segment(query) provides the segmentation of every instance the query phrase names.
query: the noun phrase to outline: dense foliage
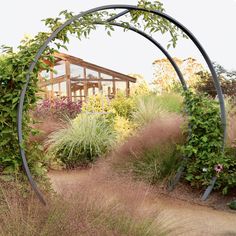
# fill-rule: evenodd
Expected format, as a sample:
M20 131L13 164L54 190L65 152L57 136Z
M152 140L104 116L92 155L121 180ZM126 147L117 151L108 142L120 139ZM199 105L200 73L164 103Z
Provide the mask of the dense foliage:
M43 100L38 103L35 110L34 109L34 114L35 118L46 118L51 116L55 118L55 119L66 118L75 118L81 111L82 106L82 102L80 101L72 101L68 98L66 97L62 97L64 98L53 99L55 100L45 99Z
M236 91L236 71L228 71L218 64L214 63L213 62L218 77L221 84L222 90L224 95L232 97L235 97ZM206 93L212 97L215 98L217 94L212 77L207 71L201 71L196 74L198 79L198 81L195 85L196 92L197 91L202 93Z
M114 129L117 134L117 141L120 142L124 141L130 136L135 134L135 129L136 127L134 123L128 119L122 116L116 115L114 119Z
M82 109L83 112L93 114L97 113L98 114L108 114L113 113L115 112L110 105L111 102L109 98L101 94L96 94L98 95L92 95L87 98L87 99L84 103Z
M127 119L130 119L134 110L134 105L135 107L134 100L134 99L126 97L123 93L119 93L111 102L111 106L114 110L116 114L123 117Z
M33 59L33 53L35 53L40 43L40 39L29 47L25 46L20 46L20 50L18 53L14 53L11 49L8 50L6 55L1 59L0 64L0 111L0 170L4 172L10 173L9 168L14 173L19 171L21 167L21 160L19 154L19 148L17 138L16 121L17 123L17 113L16 111L19 99L20 93L22 89L25 82L25 78L29 64ZM25 110L25 114L23 120L23 126L24 138L26 141L26 143L21 145L26 145L31 130L28 125L31 121L30 120L30 116L26 114L33 108L33 104L36 102L36 98L35 94L37 90L37 71L45 65L41 62L39 62L36 67L35 72L31 77L31 81L27 93L24 106Z
M236 159L222 152L222 145L223 135L220 117L219 105L217 102L206 96L187 92L185 95L185 103L188 114L188 124L191 130L186 129L186 135L188 135L187 142L182 148L182 152L186 158L187 165L186 174L186 179L190 182L192 186L200 187L209 185L213 176L217 176L217 182L214 188L223 190L226 194L229 188L236 186Z

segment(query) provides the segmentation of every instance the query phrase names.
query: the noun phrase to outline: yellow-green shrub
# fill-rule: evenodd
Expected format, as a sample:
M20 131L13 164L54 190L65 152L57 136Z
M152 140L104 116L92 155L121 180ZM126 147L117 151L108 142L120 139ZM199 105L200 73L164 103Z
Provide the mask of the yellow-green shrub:
M117 94L116 98L111 101L111 106L119 116L121 116L127 119L131 118L132 113L134 110L134 105L135 107L134 100L130 97L126 97L124 94L120 93L118 94Z
M135 132L135 126L132 122L125 118L121 116L117 115L115 118L114 123L114 127L115 131L118 135L117 136L118 141L123 141L130 136Z
M101 94L99 94L90 96L89 97L85 103L83 103L82 110L83 112L88 113L115 113L115 111L110 104L112 102L107 97Z

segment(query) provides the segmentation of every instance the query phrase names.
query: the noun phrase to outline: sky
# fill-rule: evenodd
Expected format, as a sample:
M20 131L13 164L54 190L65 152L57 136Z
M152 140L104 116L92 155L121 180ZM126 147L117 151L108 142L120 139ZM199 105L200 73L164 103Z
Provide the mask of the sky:
M162 0L167 13L176 19L188 28L197 38L205 49L212 60L217 62L229 70L236 69L236 0ZM93 63L127 74L134 73L143 75L147 81L151 81L153 73L153 69L152 62L158 59L164 58L163 54L152 44L142 37L132 32L124 32L120 29L117 29L110 38L101 27L91 34L89 39L84 39L81 41L72 37L69 46L69 54L76 56ZM137 5L137 0L90 0L86 1L78 0L42 0L38 1L26 0L2 0L1 6L0 23L0 44L16 47L25 34L34 35L45 29L41 19L57 16L59 12L66 9L78 13L101 5L118 4L122 4ZM204 63L202 59L201 55L190 40L180 39L175 49L171 48L169 52L174 57L184 58L193 57ZM154 35L154 38L163 45L166 45L166 37L161 35Z

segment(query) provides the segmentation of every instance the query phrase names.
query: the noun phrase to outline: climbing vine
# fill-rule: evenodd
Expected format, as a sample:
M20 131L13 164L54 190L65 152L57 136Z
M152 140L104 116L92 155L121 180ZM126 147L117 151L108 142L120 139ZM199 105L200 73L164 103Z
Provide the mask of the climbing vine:
M218 102L205 95L199 94L195 94L189 91L184 93L185 99L186 110L188 113L188 127L191 127L191 132L187 128L185 132L188 136L186 144L181 147L182 152L186 158L186 180L190 182L192 186L199 188L209 185L213 176L217 177L217 181L214 189L221 189L225 195L229 189L236 186L236 159L226 152L222 152L222 145L223 135Z

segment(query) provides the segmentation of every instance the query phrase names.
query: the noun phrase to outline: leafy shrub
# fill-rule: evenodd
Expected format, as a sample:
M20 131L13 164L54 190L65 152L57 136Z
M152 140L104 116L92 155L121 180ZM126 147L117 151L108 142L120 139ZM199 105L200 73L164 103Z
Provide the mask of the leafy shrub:
M118 93L116 97L111 101L111 106L119 116L121 116L127 119L130 119L134 110L134 101L131 97L127 97L122 93Z
M81 165L86 165L90 163L95 161L98 157L106 153L114 144L116 137L113 127L103 115L97 115L85 114L81 113L75 119L70 121L68 127L62 129L55 132L50 135L47 144L49 144L48 154L60 159L68 168L72 168Z
M169 180L171 176L175 173L179 166L180 160L181 162L181 157L179 152L177 152L177 147L174 143L168 145L164 144L153 148L147 149L133 160L131 165L132 171L137 178L144 180L152 184L157 184L164 180Z
M136 108L134 112L133 113L133 119L135 123L139 126L143 126L151 122L162 115L163 115L164 110L162 109L157 101L157 97L154 95L149 95L151 96L146 96L138 97L136 101Z
M222 153L222 145L223 135L220 117L219 104L215 101L206 96L194 94L190 92L185 93L186 99L186 108L188 112L188 123L191 128L191 131L186 144L181 148L183 153L187 158L186 180L190 182L192 186L200 187L209 185L213 176L217 176L217 182L214 189L222 189L225 194L229 188L236 186L236 159L231 157L226 153Z
M114 113L114 111L110 105L110 99L105 96L101 94L96 94L98 95L93 95L88 97L86 102L84 103L82 107L82 111L86 113L97 113L101 114L105 113Z
M110 99L105 96L101 94L99 94L90 96L89 97L86 102L84 102L82 107L82 111L87 114L92 114L92 115L96 114L98 115L102 115L108 119L110 123L114 123L113 122L115 115L115 110L111 107L110 103L111 103Z
M56 118L66 118L64 117L74 118L81 112L82 102L80 101L75 101L77 102L72 101L68 98L67 97L63 97L63 98L53 100L47 99L43 100L39 103L38 103L36 108L34 111L34 113L35 117L39 117L40 118L50 116L52 116Z
M45 157L44 149L41 145L36 142L32 142L27 144L27 148L26 152L28 164L29 167L33 176L37 181L39 185L41 190L46 191L50 190L50 185L46 174L49 166L51 165L51 157L49 156ZM0 160L0 189L2 184L6 184L6 185L18 182L19 187L21 191L24 196L31 192L31 188L29 187L28 180L24 173L21 170L21 160L16 160L12 163L10 158L4 158Z
M11 51L0 59L0 92L1 96L0 103L0 172L5 172L9 173L11 169L13 176L17 172L21 170L22 163L19 154L19 148L17 136L17 130L16 126L17 120L17 104L18 106L20 92L25 81L25 75L27 74L22 71L22 65L25 61L20 61L21 53L15 54ZM31 104L35 102L36 99L34 95L36 88L35 82L37 77L33 76L27 95L27 101L25 104L25 115L23 121L23 126L24 136L26 140L29 135L30 129L25 125L30 122L30 118L27 114L29 110L32 106ZM18 63L14 62L19 59Z
M125 118L121 116L116 116L114 122L114 129L117 134L118 138L118 141L123 141L130 136L131 136L134 131L135 126L132 123L132 122Z
M218 95L217 94L212 77L207 71L202 71L196 74L198 78L198 83L194 86L196 90L197 91L201 93L206 93L212 97L214 98ZM223 77L226 72L227 75L227 71L223 74L218 74L218 77L221 84L222 90L224 95L231 96L235 97L236 91L236 75L235 77L236 72L232 72L232 75L229 71L227 77Z

